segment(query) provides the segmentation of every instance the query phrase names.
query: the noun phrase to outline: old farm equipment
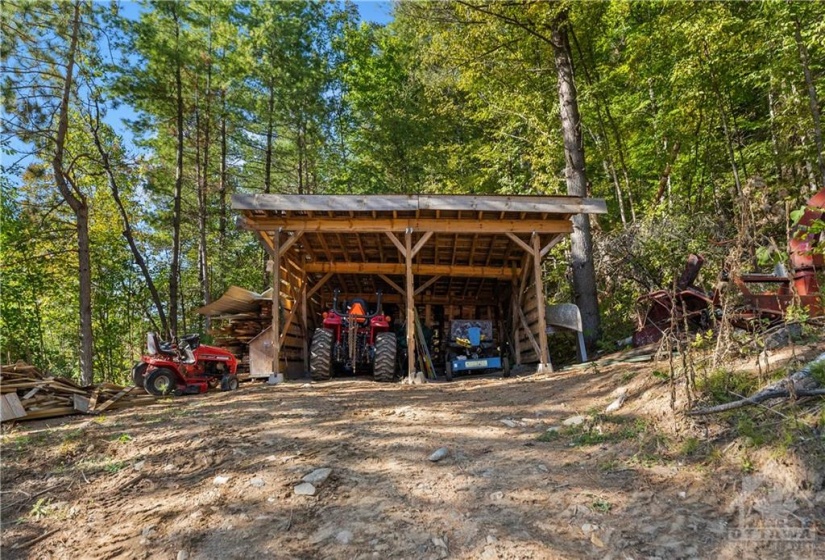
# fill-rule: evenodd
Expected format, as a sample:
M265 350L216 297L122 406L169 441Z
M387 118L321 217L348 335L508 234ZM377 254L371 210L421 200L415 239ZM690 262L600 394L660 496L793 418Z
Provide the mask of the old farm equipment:
M486 370L503 370L505 378L510 376L509 360L506 356L502 356L499 348L493 339L493 330L492 321L486 320L455 320L451 322L449 345L445 367L445 378L450 381L455 373Z
M825 216L825 189L822 189L807 201L806 207L793 230L789 246L789 258L792 270L789 275L782 264L776 267L773 274L755 273L730 275L723 273L723 281L731 280L742 294L742 305L726 317L736 326L748 329L761 325L773 325L784 320L789 309L793 306L803 309L811 317L825 315L825 304L817 275L825 263L822 252L816 248L824 234L822 221ZM675 291L661 290L642 296L637 302L639 313L639 326L632 339L635 347L658 341L669 327L683 329L686 324L690 328L702 329L710 326L711 313L721 315L719 289L710 294L692 285L705 261L699 255L690 255L684 272L677 282Z
M222 390L234 390L238 388L238 379L236 375L238 362L235 356L224 349L200 344L199 334L187 335L173 342L162 342L155 333L148 333L147 338L148 353L132 369L133 382L136 386L145 388L148 393L155 395L205 393L208 389L220 386Z
M733 279L743 296L746 308L740 312L738 319L742 322L765 321L773 324L783 319L789 307L793 305L805 309L808 316L820 316L824 314L823 297L817 276L817 270L821 270L825 262L822 253L815 250L822 237L822 221L825 214L825 189L822 189L807 201L806 208L795 226L790 242L790 262L792 269L790 276L779 266L781 274L743 274Z
M371 370L375 381L392 381L395 375L396 351L396 335L390 331L390 317L383 315L381 307L381 292L377 293L376 307L371 313L367 311L367 304L363 299L357 298L344 305L345 309L338 309L339 290L335 290L333 299L332 310L323 313L323 325L314 332L310 349L310 372L313 380L328 380L336 370L354 373Z
M688 258L684 271L676 282L674 291L660 290L644 295L637 300L638 320L638 327L632 338L633 346L641 346L655 342L661 339L665 331L673 326L680 330L687 324L689 328L707 328L710 324L710 315L715 309L716 294L710 294L693 285L704 263L704 258L692 253Z

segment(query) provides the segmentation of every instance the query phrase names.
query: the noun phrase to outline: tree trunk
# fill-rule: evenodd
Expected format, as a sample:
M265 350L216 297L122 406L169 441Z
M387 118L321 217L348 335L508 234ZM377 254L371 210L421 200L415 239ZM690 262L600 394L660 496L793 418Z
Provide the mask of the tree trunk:
M808 52L801 35L801 25L798 17L795 17L794 35L799 52L808 93L809 102L814 126L813 130L815 147L816 147L820 186L825 188L825 161L823 158L823 142L820 113L818 99L810 68L809 61Z
M226 119L226 105L225 90L221 90L221 102L222 106L221 115L221 150L220 173L219 200L219 247L222 258L225 246L225 242L227 226L227 220L226 201L228 176L227 169L227 142Z
M209 180L208 182L211 125L211 75L212 71L210 62L207 67L206 88L206 109L203 141L203 160L201 178L198 195L199 264L199 272L203 304L207 305L211 303L211 291L208 261L207 232L208 194ZM210 317L205 315L205 327L208 332L210 326ZM211 57L211 44L209 56Z
M65 145L68 132L68 122L70 99L74 78L73 74L78 45L81 19L80 12L80 1L74 3L74 11L72 19L72 32L66 64L66 75L63 84L61 100L58 111L58 126L55 137L55 150L52 165L55 181L60 192L75 214L78 249L80 335L80 347L79 358L80 362L81 384L90 385L93 381L93 348L90 244L88 228L88 203L84 194L74 185L64 168L64 157Z
M127 241L135 261L140 269L149 290L164 332L168 332L167 318L156 286L143 256L135 241L129 218L122 201L115 174L108 153L102 143L99 132L100 119L98 111L95 122L90 121L90 127L95 145L101 158L101 163L106 173L113 198L118 208L124 227L122 234Z
M170 305L170 324L170 336L176 336L178 327L178 283L180 268L180 238L181 204L183 176L184 143L183 116L184 111L180 45L180 23L176 8L172 8L175 24L176 49L175 56L176 132L176 166L172 222L173 234L173 243L169 281Z
M275 88L273 83L270 81L269 88L268 113L267 114L268 123L267 128L264 178L264 192L268 194L271 190L272 153L273 149L274 119Z
M566 28L568 24L566 12L556 22L552 32L552 42L558 78L558 91L566 166L565 171L568 195L587 197L587 181L585 169L585 158L577 96L570 53L570 46ZM594 268L592 257L592 241L588 214L578 214L573 217L573 232L571 236L571 262L573 274L573 285L576 303L581 312L583 330L587 344L591 349L599 336L600 324Z

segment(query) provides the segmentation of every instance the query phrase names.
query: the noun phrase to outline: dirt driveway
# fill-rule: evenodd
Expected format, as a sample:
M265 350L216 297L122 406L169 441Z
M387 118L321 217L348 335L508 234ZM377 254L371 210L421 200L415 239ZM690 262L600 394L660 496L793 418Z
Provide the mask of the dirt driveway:
M763 515L741 502L746 470L724 453L695 460L689 443L714 434L710 427L677 427L665 409L670 393L648 364L619 363L549 376L523 374L509 379L490 377L414 386L378 384L362 379L337 380L320 384L244 385L239 392L184 397L91 420L87 417L23 424L3 434L2 504L2 558L154 558L177 559L336 558L743 558L788 557L788 544L743 539L738 529ZM795 500L791 522L819 540L825 497L822 488L812 488L805 501ZM600 413L624 391L628 398L620 410L607 415ZM804 540L792 552L812 558L815 543ZM439 448L447 448L446 457L436 462L427 460ZM301 484L307 474L314 485Z

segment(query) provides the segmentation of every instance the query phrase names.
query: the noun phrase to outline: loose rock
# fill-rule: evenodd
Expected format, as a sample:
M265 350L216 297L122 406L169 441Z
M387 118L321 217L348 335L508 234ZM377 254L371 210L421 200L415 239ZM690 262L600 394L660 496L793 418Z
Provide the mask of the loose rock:
M584 423L586 419L584 415L577 415L568 418L562 422L564 426L578 426Z
M346 545L350 543L353 537L353 533L347 530L342 530L336 534L335 538L338 543Z
M177 560L188 560L188 552L184 550L180 550L177 554Z
M314 485L310 483L304 482L294 487L294 492L296 495L313 496L316 494L316 489Z
M326 481L332 472L332 468L321 468L313 471L302 478L302 481L308 483L312 484L316 486Z
M256 478L251 479L249 485L258 488L265 486L265 482L262 478L256 477Z
M430 455L428 459L433 462L437 462L443 459L448 456L449 452L448 448L443 447L438 449Z
M213 480L213 484L216 485L223 485L227 483L230 477L218 475Z
M503 419L502 418L501 423L505 424L507 427L514 428L518 425L515 421L508 419Z

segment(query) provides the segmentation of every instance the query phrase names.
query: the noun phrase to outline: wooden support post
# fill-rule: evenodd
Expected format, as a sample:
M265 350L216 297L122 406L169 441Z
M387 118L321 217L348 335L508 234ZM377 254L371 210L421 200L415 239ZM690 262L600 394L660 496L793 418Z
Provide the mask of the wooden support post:
M270 384L276 383L276 377L279 372L280 354L280 286L281 282L280 259L280 232L276 231L272 238L273 248L272 255L273 266L272 275L272 304L271 341L273 352L273 357L272 374L269 379Z
M409 380L412 381L415 373L415 334L414 319L415 315L414 302L414 282L412 260L413 256L412 243L412 230L408 229L405 233L405 249L404 253L406 262L406 328L407 348L408 358L407 363Z
M307 275L305 271L304 271L301 278L302 282L301 293L301 323L303 338L303 353L305 372L309 373L309 343L308 320L308 304Z
M517 279L513 278L511 282L512 288L511 302L512 318L512 337L513 343L512 347L514 352L515 360L516 365L521 365L521 354L519 337L520 325L518 313L520 302L519 284Z
M534 279L536 292L539 329L539 345L540 349L538 373L546 372L547 371L552 372L553 368L550 360L546 332L546 301L544 293L541 266L541 251L540 236L536 233L532 234Z

